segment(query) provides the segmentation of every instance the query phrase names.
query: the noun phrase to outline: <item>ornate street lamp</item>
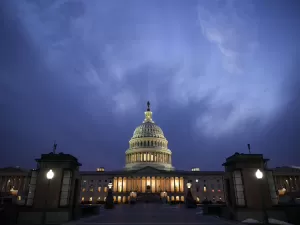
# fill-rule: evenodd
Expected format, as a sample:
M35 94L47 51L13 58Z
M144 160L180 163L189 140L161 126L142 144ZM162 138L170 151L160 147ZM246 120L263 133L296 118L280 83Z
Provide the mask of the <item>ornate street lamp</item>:
M264 196L263 179L264 175L263 172L258 169L257 170L255 174L256 178L259 180L260 184L261 196L262 206L263 222L264 224L268 224L268 216L267 212L265 208Z
M193 208L197 207L197 206L194 199L193 198L191 191L191 188L192 184L193 183L189 182L185 185L187 185L188 193L187 191L186 201L185 201L187 209L188 208Z
M110 209L114 208L113 196L112 189L113 186L111 182L108 184L108 192L105 203L105 207L106 209Z
M192 183L188 182L187 185L188 190L190 190L190 189L192 185Z

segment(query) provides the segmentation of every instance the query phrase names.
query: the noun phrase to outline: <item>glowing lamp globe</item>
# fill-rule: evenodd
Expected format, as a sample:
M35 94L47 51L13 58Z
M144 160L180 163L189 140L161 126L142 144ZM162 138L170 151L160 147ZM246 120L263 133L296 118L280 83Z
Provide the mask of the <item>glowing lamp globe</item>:
M263 177L263 173L258 169L255 174L256 178L258 179L262 179Z
M54 175L54 173L51 168L47 173L46 176L48 180L49 180L53 179Z
M112 183L109 183L108 186L109 189L113 188L112 187Z
M187 188L190 189L192 185L192 183L188 182L187 184Z

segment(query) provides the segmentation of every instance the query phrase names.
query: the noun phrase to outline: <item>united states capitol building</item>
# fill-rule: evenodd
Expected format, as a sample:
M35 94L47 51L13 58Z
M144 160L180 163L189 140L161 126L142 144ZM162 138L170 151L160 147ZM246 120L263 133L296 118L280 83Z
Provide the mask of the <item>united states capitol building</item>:
M223 172L214 171L212 172L206 171L204 172L195 167L192 171L182 171L176 170L172 163L172 152L168 147L168 142L162 130L152 119L152 113L150 109L150 104L148 101L148 107L145 113L145 120L134 131L133 135L129 142L129 147L125 153L125 166L124 170L118 171L105 171L104 168L98 168L97 171L87 172L81 172L82 179L81 200L87 202L91 202L104 201L107 194L107 184L112 181L115 201L120 202L125 202L132 198L143 196L146 193L162 197L166 197L169 201L184 201L187 182L191 182L195 198L199 202L205 199L213 201L223 201L224 197L223 189Z
M199 203L205 200L213 202L221 202L226 201L224 171L202 171L198 168L193 168L189 171L176 170L172 163L172 152L168 147L168 142L162 130L153 120L149 102L148 102L144 121L135 129L132 137L129 142L129 147L125 154L125 166L124 170L118 171L105 171L104 168L98 168L97 171L85 172L81 172L81 202L94 203L105 201L108 183L112 182L113 186L114 198L115 202L126 202L132 198L139 198L150 194L153 196L164 197L169 201L184 202L187 191L187 183L192 183L191 191L195 200ZM273 175L277 172L278 176L274 178L278 191L286 190L290 191L299 190L300 186L299 180L300 170L295 168L278 168L274 170Z
M191 184L191 192L195 200L199 203L205 200L213 202L221 202L226 201L231 191L228 189L230 180L226 178L225 171L202 171L198 168L193 168L189 171L176 170L172 163L172 152L168 147L168 142L162 130L153 120L149 102L148 102L144 121L135 129L132 137L129 141L129 147L125 152L125 166L123 170L115 171L106 171L105 168L95 168L95 171L80 171L79 187L80 197L80 202L88 204L97 204L105 202L108 191L109 184L112 184L114 202L125 203L133 199L140 201L148 200L150 199L159 201L162 199L175 202L183 202L187 193L187 183ZM28 188L34 186L32 181L36 173L34 170L27 170L14 167L0 168L0 193L9 193L18 196L19 200L26 198L31 193ZM286 166L273 169L269 169L272 174L277 195L300 191L300 168ZM238 154L243 161L247 154ZM249 155L246 157L255 157L255 154ZM228 163L231 157L227 158Z

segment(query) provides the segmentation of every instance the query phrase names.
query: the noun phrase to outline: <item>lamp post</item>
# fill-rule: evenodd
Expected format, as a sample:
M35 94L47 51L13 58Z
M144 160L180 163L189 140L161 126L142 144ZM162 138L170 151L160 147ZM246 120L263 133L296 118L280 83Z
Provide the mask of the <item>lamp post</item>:
M187 191L186 202L186 207L189 208L195 208L196 206L195 202L192 195L191 190L192 183L190 182L189 182L185 185L187 185L188 193Z
M46 191L47 195L50 191L50 181L53 179L54 175L54 171L53 173L52 169L51 169L47 172L46 177L48 181L47 188L47 193ZM45 203L43 217L43 224L47 223L46 222L46 216L47 204L48 194L46 198L45 196Z
M261 194L262 208L263 218L263 222L264 224L268 224L268 215L266 209L265 210L264 194L263 177L264 177L263 172L258 169L257 170L255 174L256 178L259 180L260 184Z
M105 207L106 209L110 209L114 208L113 197L112 190L112 186L113 186L111 182L108 184L108 192L105 203Z

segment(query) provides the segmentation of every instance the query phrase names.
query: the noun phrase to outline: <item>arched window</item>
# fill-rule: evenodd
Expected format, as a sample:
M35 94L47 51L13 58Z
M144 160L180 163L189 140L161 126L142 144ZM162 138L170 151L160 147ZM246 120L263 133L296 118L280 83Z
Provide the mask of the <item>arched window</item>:
M144 146L146 146L146 141L144 141Z
M137 146L139 146L139 142L138 141Z
M153 146L153 139L151 142L151 146Z
M154 145L157 146L157 143L156 140Z
M146 146L150 146L150 142L148 140L148 145Z

